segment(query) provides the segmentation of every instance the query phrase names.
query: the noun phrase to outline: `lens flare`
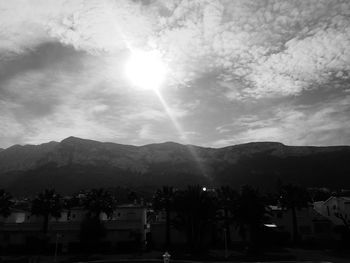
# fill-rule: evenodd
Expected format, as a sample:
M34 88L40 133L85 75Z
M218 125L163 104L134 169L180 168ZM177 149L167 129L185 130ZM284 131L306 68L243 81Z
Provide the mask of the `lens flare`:
M162 95L159 90L154 90L158 98L169 118L172 122L175 128L184 142L186 143L186 146L196 162L197 166L202 174L206 177L210 179L208 176L206 169L202 163L196 151L190 143L186 135L186 134L180 124L175 117L172 112L166 101L164 99Z
M199 169L203 175L207 176L206 170L204 166L203 166L197 153L189 143L186 134L183 130L180 124L175 117L167 103L164 99L159 89L165 80L167 73L167 68L163 62L160 53L156 51L145 51L137 50L130 48L131 52L129 59L126 64L125 71L126 75L132 84L141 89L148 90L152 90L157 96L160 102L172 123L179 134L182 140L186 142L188 149L192 155L197 164Z

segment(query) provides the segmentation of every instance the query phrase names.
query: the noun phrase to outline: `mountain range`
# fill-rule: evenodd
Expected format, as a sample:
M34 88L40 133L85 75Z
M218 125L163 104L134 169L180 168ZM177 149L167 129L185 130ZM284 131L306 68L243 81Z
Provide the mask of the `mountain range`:
M32 194L45 188L52 187L63 193L70 193L83 189L97 187L135 187L149 189L155 189L164 185L172 185L178 187L183 187L189 184L199 184L209 186L230 185L237 188L245 184L251 184L266 190L272 190L276 188L278 182L293 183L309 187L350 188L350 146L335 146L323 147L301 146L289 146L276 142L257 142L237 145L220 148L209 148L190 145L184 145L172 142L135 146L89 140L73 137L69 137L59 142L50 142L38 145L16 145L0 150L0 188L4 188L16 194Z

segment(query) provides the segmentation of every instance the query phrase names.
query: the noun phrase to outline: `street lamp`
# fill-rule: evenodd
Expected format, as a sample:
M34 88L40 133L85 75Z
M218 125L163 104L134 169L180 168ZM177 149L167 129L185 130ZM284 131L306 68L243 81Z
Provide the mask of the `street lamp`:
M228 256L227 241L227 230L228 229L224 228L224 239L225 253L225 257L227 260Z
M166 251L163 255L163 262L165 263L169 263L170 261L170 259L171 255Z
M56 233L55 249L54 260L54 262L57 262L58 246L58 241L61 236L62 238L62 235L58 233Z

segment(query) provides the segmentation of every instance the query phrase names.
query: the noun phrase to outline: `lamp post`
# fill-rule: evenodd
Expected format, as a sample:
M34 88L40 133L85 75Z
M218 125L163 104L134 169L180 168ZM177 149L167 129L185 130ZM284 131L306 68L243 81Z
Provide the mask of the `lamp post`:
M225 257L227 260L228 256L227 241L227 230L228 229L224 228L224 241L225 253Z
M62 236L58 233L56 233L55 249L54 258L54 262L57 262L58 246L58 239Z
M169 263L170 261L170 259L171 255L166 251L163 255L163 262L165 263Z

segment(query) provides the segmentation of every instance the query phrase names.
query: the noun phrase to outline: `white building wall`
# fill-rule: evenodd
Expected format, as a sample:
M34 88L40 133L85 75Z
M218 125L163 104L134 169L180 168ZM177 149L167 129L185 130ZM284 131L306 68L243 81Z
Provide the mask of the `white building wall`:
M336 225L342 225L344 224L342 220L341 219L337 217L337 214L341 213L350 224L350 198L346 197L338 197L332 196L327 200L322 203L318 202L315 203L314 206L317 211L324 216L328 218Z

